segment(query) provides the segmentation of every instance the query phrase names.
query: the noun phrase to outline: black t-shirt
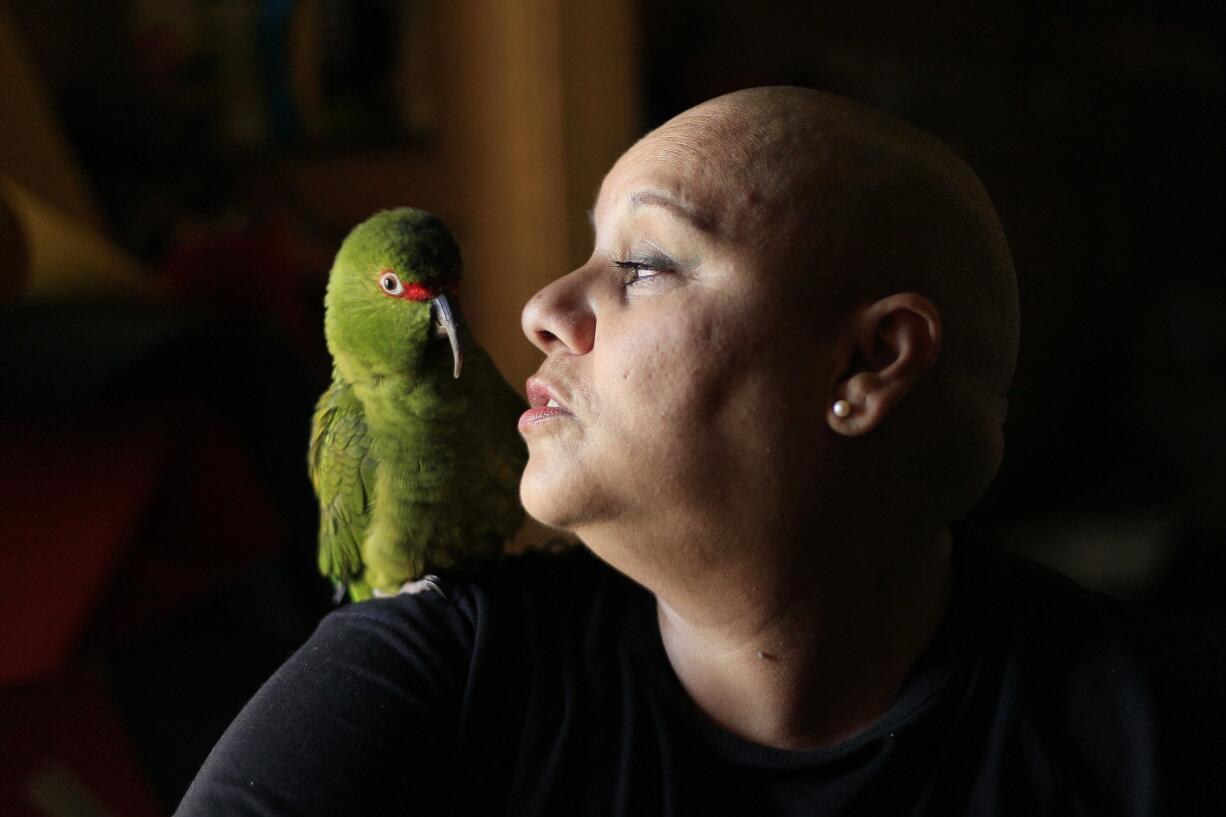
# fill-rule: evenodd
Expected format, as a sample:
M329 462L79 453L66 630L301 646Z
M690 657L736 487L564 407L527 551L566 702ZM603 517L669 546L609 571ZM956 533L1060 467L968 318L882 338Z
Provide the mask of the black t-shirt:
M394 815L866 815L1223 814L1223 670L1219 648L1186 627L1149 635L1115 602L1088 592L1049 571L962 540L955 549L954 591L945 619L882 720L843 744L815 751L782 751L742 740L708 721L687 698L663 654L651 595L583 550L505 558L472 577L444 576L443 594L428 592L350 605L326 617L314 635L258 692L216 746L176 813L183 815L387 814Z

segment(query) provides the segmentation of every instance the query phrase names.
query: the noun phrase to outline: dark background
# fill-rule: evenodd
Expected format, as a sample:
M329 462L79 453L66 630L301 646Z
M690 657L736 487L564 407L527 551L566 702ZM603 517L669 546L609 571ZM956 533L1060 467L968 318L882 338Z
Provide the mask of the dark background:
M0 423L5 459L4 564L25 580L8 601L6 641L27 656L58 637L60 645L36 675L11 675L0 690L0 812L53 814L47 803L104 803L120 814L170 810L208 749L236 710L330 607L330 589L314 573L314 507L303 464L310 409L328 379L319 304L330 253L350 223L296 195L277 157L305 155L324 169L362 151L432 149L449 136L430 116L387 116L405 104L386 65L369 54L395 44L362 33L385 31L393 3L322 3L340 19L322 48L326 121L312 130L277 103L279 69L267 65L219 93L217 51L168 55L154 46L132 52L131 2L8 3L101 209L106 233L147 267L164 295L150 304L0 302ZM843 94L901 116L951 144L979 173L1001 212L1019 273L1024 328L1002 472L972 518L997 538L1109 593L1182 615L1222 620L1226 543L1226 286L1222 275L1223 99L1222 5L1208 2L779 2L665 0L630 4L634 48L590 51L589 64L634 63L635 134L717 93L760 84L798 84ZM267 107L262 133L235 131L233 101L243 88ZM102 480L104 510L59 518L62 506ZM130 507L93 570L85 567L104 520ZM31 555L24 535L61 530L54 553ZM565 116L601 104L559 91ZM344 193L362 201L360 181Z

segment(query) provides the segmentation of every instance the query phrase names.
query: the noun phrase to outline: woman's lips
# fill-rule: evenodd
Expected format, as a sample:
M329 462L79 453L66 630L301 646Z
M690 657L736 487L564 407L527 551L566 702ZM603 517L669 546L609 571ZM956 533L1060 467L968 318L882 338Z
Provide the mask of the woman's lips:
M548 405L530 408L521 415L518 422L518 430L522 433L539 423L555 417L564 416L571 416L570 412L560 407Z
M527 381L526 392L530 408L521 415L518 424L519 431L524 432L539 423L552 418L562 416L574 416L557 398L557 388L542 378L534 376Z

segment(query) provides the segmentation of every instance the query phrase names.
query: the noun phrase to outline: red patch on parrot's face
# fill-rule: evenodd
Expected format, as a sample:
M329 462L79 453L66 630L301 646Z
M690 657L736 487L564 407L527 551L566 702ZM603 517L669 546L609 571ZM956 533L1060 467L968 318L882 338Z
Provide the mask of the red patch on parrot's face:
M418 283L410 283L405 288L404 293L400 296L403 298L416 301L427 301L432 299L437 296L438 292L434 289L430 288Z
M430 301L442 293L453 294L457 291L459 282L452 281L433 287L415 282L404 284L394 270L384 268L379 275L379 284L381 292L388 297L419 302Z

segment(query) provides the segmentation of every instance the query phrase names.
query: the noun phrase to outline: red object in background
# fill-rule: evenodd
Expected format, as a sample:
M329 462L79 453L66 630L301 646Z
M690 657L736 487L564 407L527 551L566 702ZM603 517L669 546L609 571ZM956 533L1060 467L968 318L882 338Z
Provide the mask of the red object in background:
M314 362L322 346L319 332L322 315L308 309L308 303L322 304L327 265L320 269L304 268L295 256L293 235L284 221L276 216L261 220L224 224L213 223L181 224L160 271L160 278L184 307L194 310L205 310L222 315L236 315L259 321L273 321L306 362Z
M103 647L165 623L174 613L224 587L257 564L268 561L289 545L290 533L235 433L202 411L175 411L177 447L160 476L153 504L144 515L130 554L111 584L90 625L90 637Z
M0 598L0 685L31 682L60 671L67 662L107 582L132 539L139 517L152 502L158 473L165 467L174 441L169 428L141 417L118 415L6 421L4 455L0 460L0 568L6 587Z
M124 729L100 683L83 672L35 686L0 689L0 813L9 817L47 817L51 815L122 815L126 817L156 817L162 813L136 766Z
M188 399L165 395L124 405L110 402L52 416L0 419L4 456L0 460L0 567L6 586L0 597L0 815L119 815L143 817L162 814L134 758L126 730L96 672L108 647L174 621L175 616L285 547L290 534L232 429Z
M3 432L5 456L0 459L0 570L6 589L0 596L0 686L31 682L59 673L71 661L87 630L102 641L113 641L154 626L286 546L288 533L233 432L203 410L173 399L155 404L95 408L53 418L9 420Z

